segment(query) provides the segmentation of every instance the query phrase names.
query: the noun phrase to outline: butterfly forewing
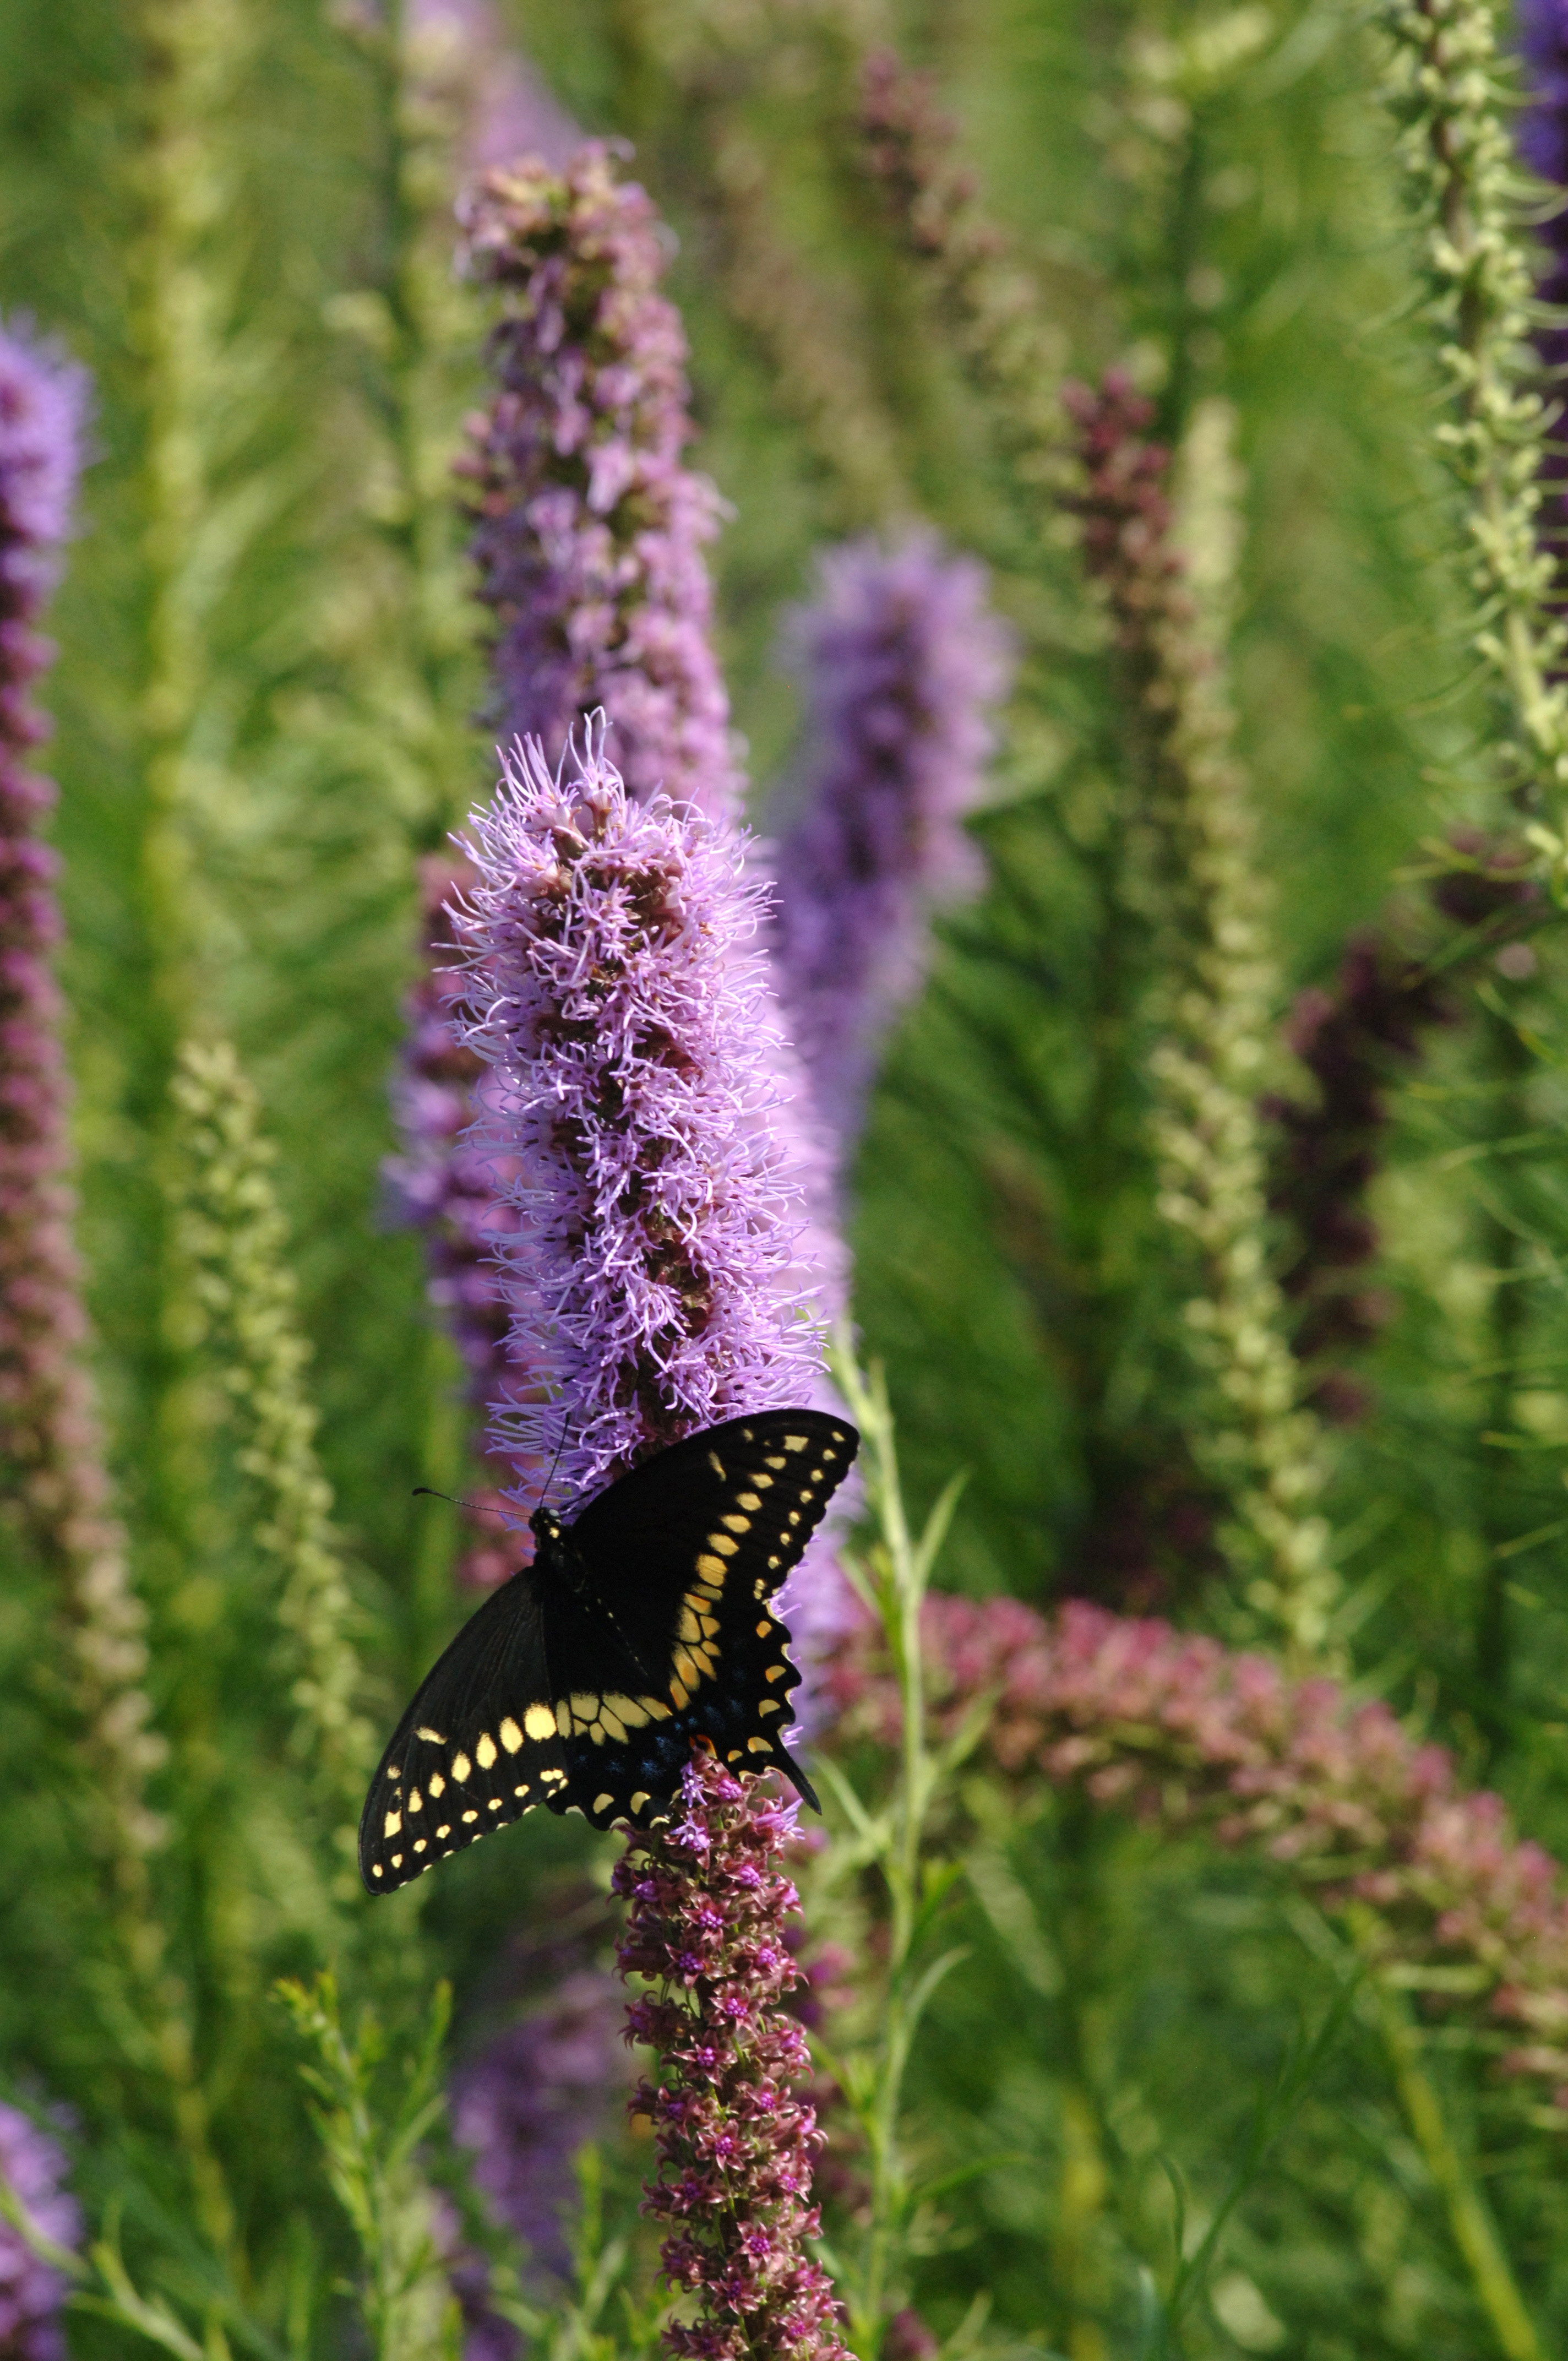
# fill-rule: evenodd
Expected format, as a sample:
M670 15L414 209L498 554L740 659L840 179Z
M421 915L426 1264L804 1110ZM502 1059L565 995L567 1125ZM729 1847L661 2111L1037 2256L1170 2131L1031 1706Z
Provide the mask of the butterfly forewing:
M552 1688L544 1649L544 1617L532 1567L503 1584L464 1627L418 1691L390 1742L371 1784L359 1829L359 1860L364 1882L372 1892L391 1891L445 1856L565 1792L571 1777L550 1705Z
M817 1799L782 1742L798 1673L784 1653L789 1633L772 1605L851 1464L860 1440L848 1422L819 1411L786 1410L738 1418L687 1439L612 1485L473 1618L422 1686L376 1776L361 1829L361 1865L371 1890L385 1891L540 1802L557 1811L577 1808L601 1828L626 1818L645 1826L666 1817L695 1740L705 1740L735 1768L782 1767L813 1804ZM435 1778L443 1806L461 1788L461 1809L415 1853L410 1832Z

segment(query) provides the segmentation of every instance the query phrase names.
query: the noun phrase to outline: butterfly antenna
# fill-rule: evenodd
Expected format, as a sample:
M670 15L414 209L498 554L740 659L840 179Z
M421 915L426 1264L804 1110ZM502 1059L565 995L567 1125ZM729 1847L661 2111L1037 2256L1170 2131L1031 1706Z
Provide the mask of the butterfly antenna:
M412 1497L433 1497L475 1513L506 1516L511 1512L493 1506L460 1499L427 1487L421 1486L413 1488Z
M549 1491L554 1477L570 1428L570 1413L565 1419L544 1488L541 1496L541 1508L547 1502Z

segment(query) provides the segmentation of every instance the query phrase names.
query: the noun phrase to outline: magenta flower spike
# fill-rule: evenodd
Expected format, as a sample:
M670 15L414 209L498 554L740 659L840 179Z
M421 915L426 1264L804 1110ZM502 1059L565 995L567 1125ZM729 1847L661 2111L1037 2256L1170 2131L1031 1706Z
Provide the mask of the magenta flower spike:
M780 1291L795 1258L800 1182L769 1126L780 1094L771 1073L767 970L756 944L767 888L744 879L742 838L699 810L656 795L637 804L605 755L602 719L554 778L536 740L514 748L492 806L471 816L469 853L477 879L454 920L466 951L462 1037L488 1065L472 1146L493 1159L496 1195L511 1224L494 1249L510 1316L510 1365L559 1405L544 1410L508 1389L492 1407L497 1447L537 1455L560 1446L559 1479L566 1492L587 1490L692 1432L732 1415L806 1400L821 1370L820 1336L806 1304Z
M685 1784L685 1817L663 1832L633 1838L613 1878L629 1908L618 1952L622 1973L652 1987L628 2008L628 2037L652 2045L662 2061L657 2081L643 2081L631 2105L652 2123L659 2174L647 2194L648 2210L669 2224L661 2257L672 2287L698 2298L697 2314L663 2331L668 2352L697 2361L829 2361L845 2354L831 2282L804 2247L820 2226L810 2199L814 2154L822 2143L813 2109L796 2092L811 2067L804 2029L782 2004L806 1978L788 1950L788 1923L799 1898L779 1862L796 1815L756 1783L732 1775L710 1755L694 1755Z
M1077 1787L1097 1805L1130 1810L1171 1834L1204 1826L1221 1844L1246 1849L1303 1878L1319 1907L1361 1905L1378 1921L1377 1957L1418 1970L1464 1971L1448 1986L1432 1977L1429 2005L1468 2010L1519 2037L1498 2069L1568 2119L1568 1878L1541 1845L1519 1838L1500 1796L1462 1785L1450 1753L1409 1733L1382 1702L1358 1702L1334 1679L1293 1680L1273 1661L1153 1620L1120 1616L1079 1600L1047 1617L1014 1598L972 1600L930 1592L921 1616L935 1731L950 1738L983 1699L992 1707L983 1743L998 1771ZM879 1631L865 1613L829 1669L830 1694L848 1731L897 1742L901 1700Z
M69 1086L60 1037L61 1002L50 963L61 928L54 890L59 861L39 832L56 797L53 785L28 768L30 751L48 735L48 723L30 698L31 685L54 653L35 628L57 574L60 548L69 529L87 398L85 373L29 336L0 325L0 1444L38 1534L69 1548L66 1525L102 1510L101 1485L94 1480L96 1440L77 1355L84 1334L80 1273L72 1244L68 1127Z
M983 867L960 822L979 800L994 741L991 714L1006 695L1012 668L1011 636L985 605L986 572L976 561L948 555L934 534L916 533L889 552L870 539L834 551L822 561L817 598L795 619L791 648L807 697L810 769L804 811L780 847L775 950L782 995L821 1112L843 1148L859 1132L866 1093L887 1027L924 979L932 911L979 891Z
M667 258L654 207L640 186L617 181L608 149L587 142L559 173L535 158L485 175L461 207L467 271L506 299L488 349L498 391L470 425L470 449L458 469L469 482L479 595L496 618L493 664L498 735L539 737L552 763L585 712L603 708L629 791L639 800L654 790L729 817L738 813L741 784L732 748L727 699L711 642L709 583L701 550L717 530L722 506L712 484L680 463L690 434L684 335L675 310L657 289Z

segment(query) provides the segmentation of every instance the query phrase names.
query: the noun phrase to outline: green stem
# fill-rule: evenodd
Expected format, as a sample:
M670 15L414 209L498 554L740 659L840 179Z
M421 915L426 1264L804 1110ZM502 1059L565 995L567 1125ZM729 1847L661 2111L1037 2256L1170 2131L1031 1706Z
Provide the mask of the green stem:
M1519 1476L1514 1454L1497 1440L1480 1444L1486 1490L1482 1523L1487 1552L1476 1612L1474 1646L1478 1721L1486 1741L1488 1763L1494 1763L1508 1744L1512 1664L1508 1596L1510 1565L1507 1545L1524 1529L1508 1509ZM1485 1210L1486 1257L1494 1276L1488 1357L1493 1369L1485 1433L1498 1439L1515 1425L1512 1402L1526 1311L1520 1235L1503 1204ZM1489 1106L1492 1137L1505 1139L1519 1136L1529 1123L1522 1090L1533 1060L1517 1028L1498 1008L1483 1010L1487 1070L1499 1074L1507 1087ZM1495 1165L1491 1186L1499 1192L1508 1187L1506 1172Z
M865 1568L872 1604L883 1625L899 1689L902 1715L898 1775L892 1804L890 1834L878 1857L890 1909L886 1992L870 2094L861 2112L872 2162L870 2216L850 2303L851 2335L858 2352L875 2361L893 2308L892 2288L907 2195L907 2180L899 2136L905 2078L923 1997L913 1982L920 1930L923 1842L937 1779L927 1741L920 1618L923 1598L945 1510L917 1543L910 1531L903 1502L893 1419L881 1368L863 1378L843 1339L834 1357L835 1377L863 1436L865 1489L879 1534Z
M1448 2129L1440 2100L1420 2063L1419 2038L1403 1999L1382 1983L1375 1983L1380 2033L1408 2122L1446 2209L1454 2242L1466 2265L1476 2295L1495 2334L1498 2352L1508 2361L1547 2361L1545 2353L1516 2283L1488 2207L1470 2175Z

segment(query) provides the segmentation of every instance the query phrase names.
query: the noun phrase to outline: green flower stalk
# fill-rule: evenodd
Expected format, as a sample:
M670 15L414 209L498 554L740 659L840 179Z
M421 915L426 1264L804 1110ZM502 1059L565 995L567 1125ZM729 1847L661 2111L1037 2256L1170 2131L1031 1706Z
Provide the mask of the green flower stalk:
M368 431L359 502L372 534L370 621L354 653L370 763L387 769L389 743L397 747L393 788L422 848L432 851L466 802L473 752L470 716L478 691L475 619L467 598L450 476L479 324L472 296L453 272L454 205L466 167L500 159L497 140L532 147L562 136L545 104L521 104L519 61L509 55L488 10L422 0L388 0L388 5L345 7L335 20L366 65L380 140L375 172L374 264L360 283L331 299L328 323L355 346Z
M1192 1449L1231 1503L1220 1539L1250 1619L1307 1660L1322 1649L1340 1586L1327 1558L1328 1526L1312 1506L1325 1477L1318 1421L1302 1404L1300 1370L1290 1348L1283 1298L1269 1268L1265 1143L1257 1106L1280 994L1258 872L1248 782L1232 750L1234 729L1218 654L1171 542L1165 453L1143 439L1152 409L1117 378L1097 393L1070 388L1068 401L1080 424L1085 482L1073 504L1082 519L1085 564L1105 595L1135 730L1135 747L1170 913L1171 976L1162 1039L1150 1059L1160 1212L1194 1248L1201 1278L1184 1312L1196 1358L1208 1375L1211 1400L1192 1435ZM1221 601L1232 543L1223 459L1209 431L1190 446L1202 578L1212 612Z
M294 1656L295 1741L323 1805L352 1851L355 1824L376 1750L374 1731L356 1706L361 1672L349 1630L350 1596L331 1520L333 1499L313 1444L318 1419L302 1380L311 1349L299 1326L294 1282L286 1262L287 1229L270 1179L271 1148L261 1133L259 1104L229 1044L192 1042L181 1052L174 1086L183 1183L177 1203L178 1230L210 1351L218 1363L241 1433L240 1466L258 1488L263 1506L254 1535L281 1576L278 1612Z
M1562 895L1568 883L1568 686L1560 675L1568 629L1548 607L1557 560L1538 533L1542 464L1561 405L1540 392L1540 363L1531 342L1532 249L1523 210L1529 192L1513 157L1512 97L1499 58L1497 17L1484 0L1382 0L1374 18L1390 45L1384 95L1398 124L1409 200L1421 229L1420 260L1451 412L1437 429L1437 445L1466 498L1471 581L1479 605L1473 642L1497 678L1505 708L1497 749L1502 778L1516 807L1531 817L1530 837Z
M233 168L214 126L233 95L248 57L248 36L239 0L147 0L140 17L148 115L137 182L143 214L132 329L144 374L146 424L141 475L147 663L140 710L147 805L140 879L154 1001L169 1044L177 1033L194 938L191 835L197 722L211 687L210 623L213 607L250 535L232 511L219 528L213 512L218 435L233 445L239 392L230 341L232 298L217 253L236 204Z

